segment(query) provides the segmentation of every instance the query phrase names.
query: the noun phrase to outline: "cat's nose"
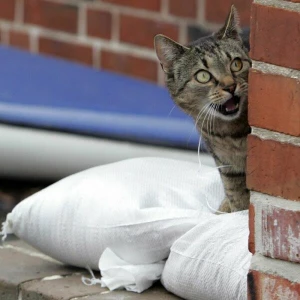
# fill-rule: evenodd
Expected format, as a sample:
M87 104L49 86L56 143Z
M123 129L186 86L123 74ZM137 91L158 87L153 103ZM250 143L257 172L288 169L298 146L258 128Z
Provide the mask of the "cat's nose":
M233 94L236 88L236 84L232 84L232 85L224 87L223 90L229 93Z
M236 88L236 84L233 84L229 86L226 86L222 89L225 91L229 93L233 94Z

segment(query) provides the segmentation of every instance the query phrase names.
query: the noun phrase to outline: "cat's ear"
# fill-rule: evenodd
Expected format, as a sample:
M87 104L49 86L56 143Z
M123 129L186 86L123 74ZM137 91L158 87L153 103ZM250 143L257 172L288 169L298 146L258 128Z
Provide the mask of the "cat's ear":
M186 47L181 45L169 38L163 35L160 34L155 36L154 41L154 45L156 52L158 58L165 73L170 73L172 70L174 62L183 54L188 50L190 49Z
M237 10L233 4L231 8L230 12L226 20L225 24L215 35L218 39L222 39L229 38L241 41L240 32L241 34L241 29L239 23L239 16Z

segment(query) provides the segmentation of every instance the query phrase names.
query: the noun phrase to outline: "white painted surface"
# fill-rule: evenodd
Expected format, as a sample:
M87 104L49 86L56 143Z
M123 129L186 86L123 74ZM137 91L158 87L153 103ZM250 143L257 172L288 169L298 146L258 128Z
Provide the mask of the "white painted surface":
M123 142L56 132L26 128L17 127L6 125L0 125L0 135L1 139L0 146L0 176L12 177L46 179L58 179L88 168L100 165L136 157L160 157L176 159L186 161L198 162L197 150L191 151L137 144L128 142ZM200 159L202 164L211 166L215 166L213 159L208 154L201 154Z

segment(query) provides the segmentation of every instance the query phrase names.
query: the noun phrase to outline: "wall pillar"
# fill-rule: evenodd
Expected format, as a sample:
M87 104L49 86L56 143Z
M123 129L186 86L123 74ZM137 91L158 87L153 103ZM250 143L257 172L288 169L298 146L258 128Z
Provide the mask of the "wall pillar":
M300 0L289 1L277 0L255 0L252 6L251 29L251 56L253 64L249 79L249 121L252 128L252 133L248 138L247 179L247 184L251 192L250 216L249 223L250 230L249 249L254 254L248 276L248 299L265 300L300 299Z

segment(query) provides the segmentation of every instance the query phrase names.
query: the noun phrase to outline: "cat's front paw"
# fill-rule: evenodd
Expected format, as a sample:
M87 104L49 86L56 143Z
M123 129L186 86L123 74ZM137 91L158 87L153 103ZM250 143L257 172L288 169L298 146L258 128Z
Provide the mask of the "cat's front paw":
M227 213L231 213L231 210L230 206L229 201L226 197L222 202L217 212L216 213L216 214Z

